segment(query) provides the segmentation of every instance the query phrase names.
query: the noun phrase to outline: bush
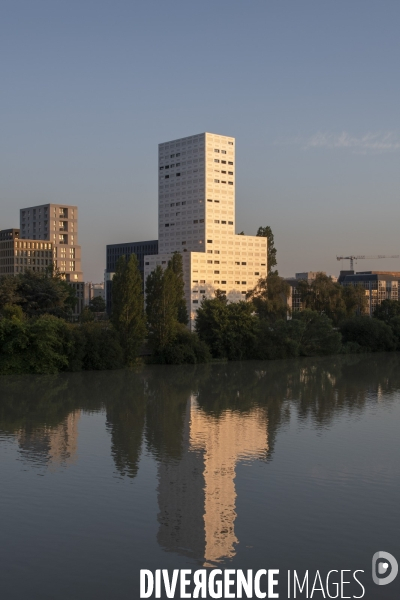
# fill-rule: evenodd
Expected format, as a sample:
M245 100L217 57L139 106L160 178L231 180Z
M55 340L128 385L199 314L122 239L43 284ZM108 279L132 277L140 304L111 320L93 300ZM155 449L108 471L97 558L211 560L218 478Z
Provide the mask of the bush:
M113 328L105 326L101 323L92 323L88 322L81 325L80 329L84 337L85 344L82 359L82 368L85 370L105 370L118 369L124 367L124 355L123 350L119 341L118 333Z
M271 360L295 357L299 355L299 344L297 340L293 338L293 331L294 327L292 322L282 320L272 323L266 320L261 320L258 327L254 352L254 358L262 360ZM299 325L296 321L295 326Z
M176 335L173 341L161 352L155 355L155 360L164 364L192 364L210 362L211 355L207 344L199 339L198 335L189 331L184 325L178 325Z
M391 351L396 349L397 341L391 327L379 319L371 318L367 316L359 316L346 320L341 324L340 328L343 338L343 342L345 345L351 342L356 343L366 351L368 352Z
M327 355L339 353L341 349L342 341L340 333L334 329L331 319L325 315L311 310L305 310L293 314L292 326L293 328L291 336L299 345L300 355L304 356Z
M20 373L53 374L68 367L68 360L65 346L67 325L65 321L50 315L44 315L32 320L19 320L15 318L8 319L4 318L0 320L0 374Z

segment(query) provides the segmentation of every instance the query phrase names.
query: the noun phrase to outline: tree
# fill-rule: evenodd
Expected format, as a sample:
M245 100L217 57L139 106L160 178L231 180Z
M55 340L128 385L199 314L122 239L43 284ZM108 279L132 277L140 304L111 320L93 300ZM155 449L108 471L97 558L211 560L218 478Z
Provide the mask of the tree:
M339 353L341 349L341 334L333 328L332 320L328 318L325 314L321 314L315 311L307 310L293 313L293 318L290 324L292 328L291 336L299 345L300 355L304 356L325 355Z
M146 333L146 328L144 312L143 286L136 255L132 254L127 261L125 256L120 257L117 263L112 288L112 310L111 321L115 328L119 333L127 364L132 364L135 360L143 343Z
M298 290L304 307L316 312L320 314L324 314L337 323L346 316L346 304L343 297L343 287L338 283L333 281L332 278L327 276L323 273L317 273L316 278L309 283L307 280L299 280L298 285Z
M175 336L178 320L178 314L176 286L177 279L171 267L164 271L159 264L153 272L147 277L146 284L146 310L150 341L155 353L162 353L167 346L172 342Z
M392 318L400 316L400 301L386 299L381 302L381 304L377 306L373 314L373 317L388 323L390 322Z
M79 322L82 323L93 322L95 319L95 317L89 306L85 306L81 312L79 316Z
M356 285L350 285L342 286L342 295L346 309L346 316L349 317L356 315L361 315L365 314L367 307L368 302L367 299L364 286L359 283Z
M246 296L252 303L256 311L260 318L265 318L271 320L284 319L287 317L289 310L287 301L290 293L290 285L275 272L268 274L266 278L261 278L258 282L257 286Z
M277 251L274 245L274 236L272 230L270 226L263 227L259 227L256 236L259 237L267 237L267 272L268 274L272 273L272 269L277 265L277 261L276 257ZM276 275L279 272L275 271Z
M395 349L397 345L397 340L390 326L379 319L371 318L367 316L357 316L343 321L340 325L340 330L345 344L351 344L353 349L355 344L364 351L370 352L391 351Z
M104 299L100 296L94 296L89 302L89 303L88 307L90 311L96 313L100 313L105 312L106 308L106 305Z
M174 252L168 264L168 269L171 269L175 277L174 287L175 289L175 299L177 310L177 318L178 322L187 325L189 321L184 290L183 264L182 255L178 252Z
M254 353L254 346L256 337L257 319L253 314L253 306L247 302L228 303L225 296L221 295L215 298L204 300L197 312L195 323L196 329L200 339L208 345L214 358L227 358L231 360L240 360L253 357Z

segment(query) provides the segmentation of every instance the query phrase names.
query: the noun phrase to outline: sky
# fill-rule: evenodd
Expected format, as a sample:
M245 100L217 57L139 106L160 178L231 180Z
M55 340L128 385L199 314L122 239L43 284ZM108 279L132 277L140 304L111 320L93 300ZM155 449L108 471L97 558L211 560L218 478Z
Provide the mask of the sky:
M399 0L338 0L329 3L318 0L182 0L106 0L1 0L0 13L0 229L19 226L19 208L50 202L79 205L79 236L85 281L103 281L107 244L157 239L157 144L206 131L236 137L236 231L254 235L260 225L270 225L275 237L279 274L286 277L300 271L323 271L337 276L341 268L349 268L348 261L336 261L336 255L361 254L400 254L400 113L399 38L400 6ZM400 270L400 259L359 260L355 270Z

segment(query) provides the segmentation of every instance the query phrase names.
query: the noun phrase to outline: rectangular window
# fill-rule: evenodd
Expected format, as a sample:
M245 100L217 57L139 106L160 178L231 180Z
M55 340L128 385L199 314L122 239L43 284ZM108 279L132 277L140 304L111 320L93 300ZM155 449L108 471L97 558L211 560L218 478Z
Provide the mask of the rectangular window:
M220 180L218 179L214 179L214 183L220 183Z
M218 149L214 149L214 152L218 153L221 151Z
M259 272L255 272L254 274L255 276L259 276Z
M214 263L215 264L220 264L220 261L219 260L215 260Z
M165 224L165 227L169 227L169 224Z
M227 161L225 160L221 160L221 164L226 164Z
M181 154L182 153L176 153L176 157L179 157Z
M196 298L194 301L193 299L193 303L196 303L197 305L198 301Z
M200 293L205 294L206 292L206 290L200 290Z
M233 221L228 221L229 226L230 225L233 225Z
M233 145L233 142L231 141L228 142L229 145Z
M169 178L169 175L167 175L166 174L165 179Z
M228 184L229 185L233 185L233 182L229 181Z
M240 263L243 265L247 265L247 263L245 262Z
M176 173L176 175L178 178L181 174L182 173Z
M213 241L211 240L207 240L207 243L213 243Z
M175 156L175 154L171 154L170 157L170 158L174 158Z
M209 264L212 264L212 260L207 260L208 265Z
M211 199L207 199L207 202L211 202L214 200Z
M235 265L240 265L240 262L235 261Z
M161 168L160 166L160 171L165 169L164 168L163 165Z
M232 161L228 161L229 166L230 165L233 165L233 162Z
M242 285L246 285L246 281L242 281Z
M198 220L194 220L193 223L196 224L198 223Z
M220 221L218 220L214 220L214 224L215 223L219 224Z
M214 270L214 274L219 274L220 273L219 270Z
M219 163L221 161L218 159L214 159L215 164L216 163Z
M222 155L223 154L226 154L226 150L221 150Z

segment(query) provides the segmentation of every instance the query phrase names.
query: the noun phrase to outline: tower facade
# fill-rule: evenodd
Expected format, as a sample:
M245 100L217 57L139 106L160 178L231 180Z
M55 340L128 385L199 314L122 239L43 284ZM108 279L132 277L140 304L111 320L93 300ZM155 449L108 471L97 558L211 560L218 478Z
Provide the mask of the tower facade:
M47 240L52 243L53 251L53 263L70 283L83 282L83 275L81 265L81 247L78 243L78 210L77 206L54 204L47 204L20 209L20 239Z
M235 138L208 133L204 133L164 143L159 145L158 170L159 191L158 206L159 255L145 256L144 273L145 279L159 265L165 268L173 252L181 252L183 257L186 302L192 325L198 308L203 297L213 297L217 289L223 291L231 302L243 300L248 290L253 289L259 278L267 275L267 238L253 236L235 235Z

